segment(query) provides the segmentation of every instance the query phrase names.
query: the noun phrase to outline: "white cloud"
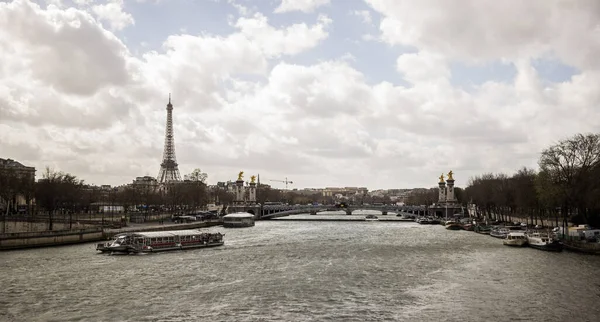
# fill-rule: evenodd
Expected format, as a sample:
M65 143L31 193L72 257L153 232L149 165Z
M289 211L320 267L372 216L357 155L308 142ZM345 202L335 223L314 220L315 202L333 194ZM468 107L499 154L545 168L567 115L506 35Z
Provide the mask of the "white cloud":
M282 54L293 55L314 47L328 36L326 29L331 23L331 19L325 16L318 16L318 23L310 27L304 23L292 25L283 29L277 29L269 25L267 19L264 15L257 13L251 18L239 18L235 25L248 40L258 45L265 54L270 57L274 57Z
M271 179L289 177L298 186L333 186L406 187L435 185L439 173L454 170L459 185L465 185L469 176L486 171L512 171L523 165L534 166L540 149L560 138L581 131L597 131L600 74L591 58L599 51L587 28L592 12L574 7L564 11L563 31L554 16L543 18L557 35L551 38L547 31L512 18L522 11L493 2L511 18L491 23L492 15L476 18L473 11L485 10L476 3L462 12L450 8L420 7L420 2L372 1L372 7L383 15L380 38L392 45L401 44L415 46L415 52L399 55L394 66L383 66L397 71L409 85L370 81L370 70L357 71L362 54L344 51L341 57L312 64L291 63L289 57L312 50L317 54L321 43L328 40L331 20L324 16L308 22L274 26L265 15L258 13L232 21L233 31L226 35L172 35L165 38L162 49L134 57L124 43L87 11L49 6L45 9L23 0L0 4L0 135L1 157L10 157L39 168L49 165L73 173L93 183L122 184L140 175L157 175L162 151L167 93L173 93L176 150L182 174L198 167L209 173L209 182L232 179L240 169ZM450 62L501 61L516 67L516 79L502 82L489 81L467 90L452 85ZM529 59L550 53L579 69L581 73L562 83L543 81ZM535 1L523 10L540 22L538 16L558 12L554 3L538 8ZM460 27L460 22L474 18L474 29ZM589 40L589 47L570 48ZM455 36L444 30L454 28Z
M107 3L93 6L92 10L97 16L99 20L109 22L110 28L114 31L121 30L128 26L132 25L135 23L134 19L132 15L123 11L124 5L123 0L111 0Z
M372 24L372 19L370 11L366 10L354 10L350 12L353 15L361 18L362 22L366 24Z
M576 5L569 2L536 0L532 1L521 1L515 0L499 1L462 0L458 1L441 1L427 0L421 1L399 0L366 0L373 8L384 16L380 26L383 39L391 44L400 44L413 46L442 54L450 58L468 61L477 61L501 58L515 59L539 56L549 51L553 52L565 63L583 69L600 67L600 62L594 58L600 49L600 30L598 23L600 16L600 2L593 0L580 0Z
M281 0L280 5L273 11L276 13L282 13L295 11L299 11L307 13L312 12L317 8L321 6L329 4L331 0Z

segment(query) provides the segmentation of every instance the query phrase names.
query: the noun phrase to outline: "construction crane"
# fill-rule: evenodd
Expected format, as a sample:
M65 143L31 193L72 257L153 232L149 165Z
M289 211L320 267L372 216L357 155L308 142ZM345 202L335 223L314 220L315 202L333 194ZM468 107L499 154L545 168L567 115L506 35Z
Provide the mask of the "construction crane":
M288 181L287 177L286 176L285 180L268 180L274 182L278 182L285 183L286 187L286 191L288 188L288 184L293 184L293 182L292 181Z

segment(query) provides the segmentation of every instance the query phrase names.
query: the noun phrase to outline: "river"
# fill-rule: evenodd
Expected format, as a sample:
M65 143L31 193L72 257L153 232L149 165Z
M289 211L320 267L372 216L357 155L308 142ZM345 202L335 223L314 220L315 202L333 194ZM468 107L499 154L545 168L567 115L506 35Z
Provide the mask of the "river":
M565 252L549 253L529 248L512 248L503 246L501 240L465 231L449 231L438 225L430 226L404 222L296 222L273 220L257 222L256 227L240 229L209 228L205 230L225 232L226 245L218 248L168 252L155 254L120 256L96 254L91 244L0 252L0 321L562 321L600 321L600 257Z

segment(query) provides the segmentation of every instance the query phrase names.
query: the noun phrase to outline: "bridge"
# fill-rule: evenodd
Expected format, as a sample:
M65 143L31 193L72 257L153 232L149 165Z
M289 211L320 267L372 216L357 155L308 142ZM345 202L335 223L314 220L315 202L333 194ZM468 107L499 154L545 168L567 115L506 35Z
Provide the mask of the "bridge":
M409 206L387 205L345 205L341 207L334 205L265 205L252 212L256 215L257 211L260 215L257 217L260 219L270 219L274 218L307 213L314 214L318 212L331 211L345 211L347 215L351 215L354 210L367 210L380 211L383 215L387 215L388 212L393 212L398 213L403 212L418 215L425 215L427 209L423 206Z

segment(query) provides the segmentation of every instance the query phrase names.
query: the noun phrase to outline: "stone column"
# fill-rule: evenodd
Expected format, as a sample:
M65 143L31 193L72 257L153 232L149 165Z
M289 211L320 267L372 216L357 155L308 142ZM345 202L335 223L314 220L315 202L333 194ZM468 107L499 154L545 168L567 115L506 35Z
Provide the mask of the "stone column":
M457 201L455 197L454 190L454 184L455 180L453 179L448 179L447 181L446 179L447 187L447 191L446 198L447 202L451 203L455 203Z
M445 203L447 199L446 196L446 184L443 180L439 182L439 198L438 203Z
M244 181L242 180L237 180L236 183L235 191L236 199L236 203L243 203L244 201Z
M248 201L252 203L256 203L256 183L252 182L250 182L248 188L249 190Z

